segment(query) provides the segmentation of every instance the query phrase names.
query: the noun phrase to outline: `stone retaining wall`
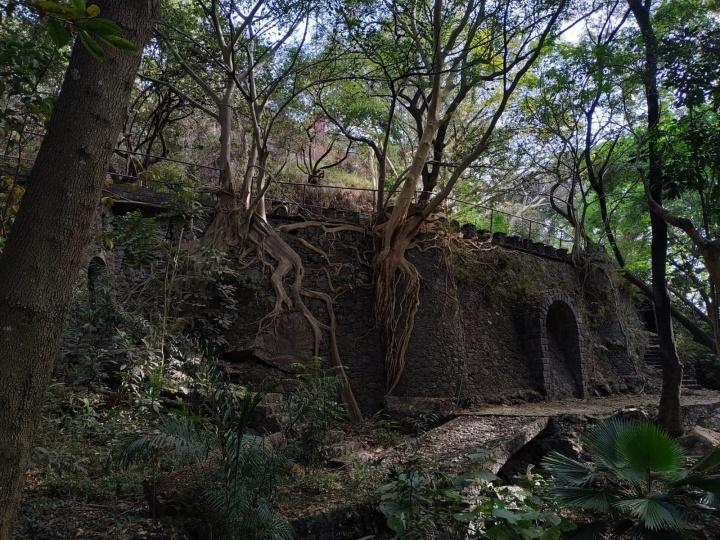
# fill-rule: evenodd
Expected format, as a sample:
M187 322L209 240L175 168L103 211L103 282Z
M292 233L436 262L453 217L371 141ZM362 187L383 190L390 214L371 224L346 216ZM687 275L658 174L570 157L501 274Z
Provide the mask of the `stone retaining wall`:
M465 226L459 232L480 247L459 256L450 248L408 251L408 256L422 274L420 305L407 356L407 367L394 395L410 398L442 398L462 406L478 403L502 403L570 397L581 397L631 391L638 385L638 361L632 335L639 324L626 308L631 299L590 290L585 275L569 263L567 251ZM356 394L365 412L373 412L382 406L385 392L384 360L381 334L373 319L372 267L359 262L363 253L369 261L373 247L372 236L354 231L328 235L315 226L283 235L305 260L307 286L336 294L335 311L339 349ZM312 355L310 334L299 315L279 318L275 329L282 340L256 339L248 329L270 309L273 300L265 286L246 293L242 305L249 306L227 337L230 346L226 357L262 360L262 377L267 377L276 365L278 376L285 377L289 363ZM321 248L334 263L343 265L328 284L326 259L307 247L303 240ZM276 224L295 222L296 217L274 217ZM338 215L333 218L358 223L359 217ZM559 323L551 312L556 309L566 314ZM605 303L602 312L596 307L598 297ZM564 334L572 334L572 340L564 342ZM316 305L312 308L322 314L322 306ZM247 368L242 376L251 377Z

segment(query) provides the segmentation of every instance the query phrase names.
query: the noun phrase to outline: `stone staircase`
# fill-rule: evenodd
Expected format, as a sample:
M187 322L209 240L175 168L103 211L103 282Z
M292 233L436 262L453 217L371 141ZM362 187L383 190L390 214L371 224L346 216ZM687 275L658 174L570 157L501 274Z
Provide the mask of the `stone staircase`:
M658 334L650 333L647 347L644 354L644 363L662 379L662 366L663 362L660 350ZM703 389L696 379L694 373L685 366L682 385L685 390L699 390Z

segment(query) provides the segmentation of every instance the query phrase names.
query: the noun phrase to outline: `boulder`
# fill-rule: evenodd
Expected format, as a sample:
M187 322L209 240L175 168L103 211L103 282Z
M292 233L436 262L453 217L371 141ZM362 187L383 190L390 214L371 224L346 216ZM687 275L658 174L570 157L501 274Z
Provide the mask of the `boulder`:
M261 433L272 433L281 431L282 427L282 416L284 412L284 396L279 393L267 393L255 408L250 417L248 426Z
M688 456L695 457L699 457L704 455L711 451L720 444L720 432L698 426L694 426L691 430L681 437L676 440L685 450Z
M488 416L459 416L458 417L429 432L412 456L405 456L401 451L388 459L390 465L399 464L409 459L413 460L419 457L440 465L444 473L456 473L466 472L473 459L471 455L483 451L482 467L496 474L512 456L547 427L549 421L548 417L521 417L488 415Z

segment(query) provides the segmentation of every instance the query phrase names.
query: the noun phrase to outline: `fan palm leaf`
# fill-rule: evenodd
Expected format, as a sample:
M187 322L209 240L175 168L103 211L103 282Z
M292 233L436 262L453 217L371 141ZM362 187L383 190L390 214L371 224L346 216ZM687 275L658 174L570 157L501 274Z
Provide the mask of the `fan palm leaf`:
M679 445L655 425L648 423L639 423L624 429L619 435L617 441L617 452L628 469L639 472L651 471L658 473L675 473L680 469L684 455Z
M650 531L673 530L679 530L687 527L687 521L684 514L679 509L664 498L653 496L649 496L644 498L630 499L616 502L615 507L621 510L629 512L632 516L639 520L644 527Z
M543 467L553 475L558 480L567 485L574 486L583 486L589 484L596 476L596 469L593 464L580 462L554 451L547 455L542 462Z

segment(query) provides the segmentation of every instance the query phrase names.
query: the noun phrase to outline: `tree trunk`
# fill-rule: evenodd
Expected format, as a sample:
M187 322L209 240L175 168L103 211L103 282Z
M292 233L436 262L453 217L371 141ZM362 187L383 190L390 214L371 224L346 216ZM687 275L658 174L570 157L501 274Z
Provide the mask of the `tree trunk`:
M666 263L668 243L668 225L662 217L650 211L652 237L651 248L652 284L655 316L660 348L663 359L663 381L660 401L658 421L665 430L672 434L682 434L682 421L680 403L680 398L683 368L676 350L672 325L670 300L667 289L666 276ZM657 130L660 116L660 108L657 78L658 47L650 16L651 0L627 0L641 33L645 50L645 64L643 78L647 103L648 171L649 195L658 205L662 205L663 185L661 156L659 155Z
M66 310L85 250L91 238L92 226L110 156L117 141L143 48L150 36L152 24L159 11L159 0L131 0L116 2L98 0L103 16L119 23L126 37L138 46L138 52L130 54L108 49L106 61L99 62L77 41L56 107L30 176L28 187L0 263L0 412L0 540L8 540L21 497L25 468L35 427L58 352Z

